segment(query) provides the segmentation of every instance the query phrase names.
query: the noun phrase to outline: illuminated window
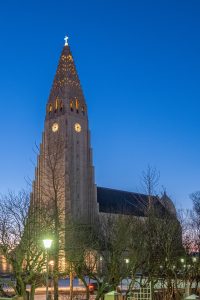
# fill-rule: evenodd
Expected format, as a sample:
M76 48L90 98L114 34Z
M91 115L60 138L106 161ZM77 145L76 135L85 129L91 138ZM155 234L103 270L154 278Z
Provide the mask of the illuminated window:
M49 110L48 108L49 113L51 113L53 109L52 104L49 104Z
M67 57L67 58L69 61L73 61L73 59L71 55L69 54Z
M73 101L72 99L70 102L70 108L72 112L74 108Z
M76 98L75 107L76 105L76 111L78 114L79 110L79 102Z
M58 109L58 98L57 96L55 103L55 113Z

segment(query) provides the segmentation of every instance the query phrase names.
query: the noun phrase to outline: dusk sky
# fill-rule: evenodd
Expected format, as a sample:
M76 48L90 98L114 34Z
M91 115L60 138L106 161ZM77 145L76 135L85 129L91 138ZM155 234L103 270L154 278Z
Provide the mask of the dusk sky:
M169 195L178 207L191 207L190 194L200 189L200 0L161 0L157 1L143 0L119 0L27 1L8 1L1 2L0 13L0 62L1 140L0 155L1 159L0 176L0 193L6 193L9 189L17 191L26 186L26 178L33 178L36 159L34 151L35 145L40 143L44 124L46 104L58 62L64 43L64 35L69 35L69 44L74 58L89 110L89 123L91 132L96 181L97 185L131 191L141 191L140 176L149 164L160 172L160 185L165 187Z

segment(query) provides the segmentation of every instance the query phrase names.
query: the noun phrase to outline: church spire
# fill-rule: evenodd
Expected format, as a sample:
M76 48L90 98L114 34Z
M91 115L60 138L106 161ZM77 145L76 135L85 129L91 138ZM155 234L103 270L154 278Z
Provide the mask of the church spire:
M54 102L56 98L60 98L63 102L65 102L71 98L78 98L81 102L85 102L79 78L76 69L75 65L70 49L68 42L68 38L67 36L63 39L65 40L65 44L61 54L59 62L51 90L48 102L50 103Z

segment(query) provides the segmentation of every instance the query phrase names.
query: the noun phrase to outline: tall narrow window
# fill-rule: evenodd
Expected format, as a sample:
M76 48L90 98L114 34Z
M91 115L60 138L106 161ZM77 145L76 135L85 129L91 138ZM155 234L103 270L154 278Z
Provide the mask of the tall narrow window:
M55 113L58 109L58 96L55 101Z
M49 104L49 107L48 112L51 113L53 109L52 104Z
M73 111L74 107L73 108L74 104L73 106L73 100L71 100L70 103L70 110Z
M79 102L77 98L75 103L76 109L77 114L79 111Z

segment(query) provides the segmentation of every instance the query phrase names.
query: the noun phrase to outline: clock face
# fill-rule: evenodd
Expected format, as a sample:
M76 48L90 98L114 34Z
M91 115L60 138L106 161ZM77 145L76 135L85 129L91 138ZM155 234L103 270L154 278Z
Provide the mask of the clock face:
M58 123L54 123L52 126L52 131L54 132L58 131L59 127Z
M78 123L77 122L74 126L75 131L77 132L81 132L81 125Z

